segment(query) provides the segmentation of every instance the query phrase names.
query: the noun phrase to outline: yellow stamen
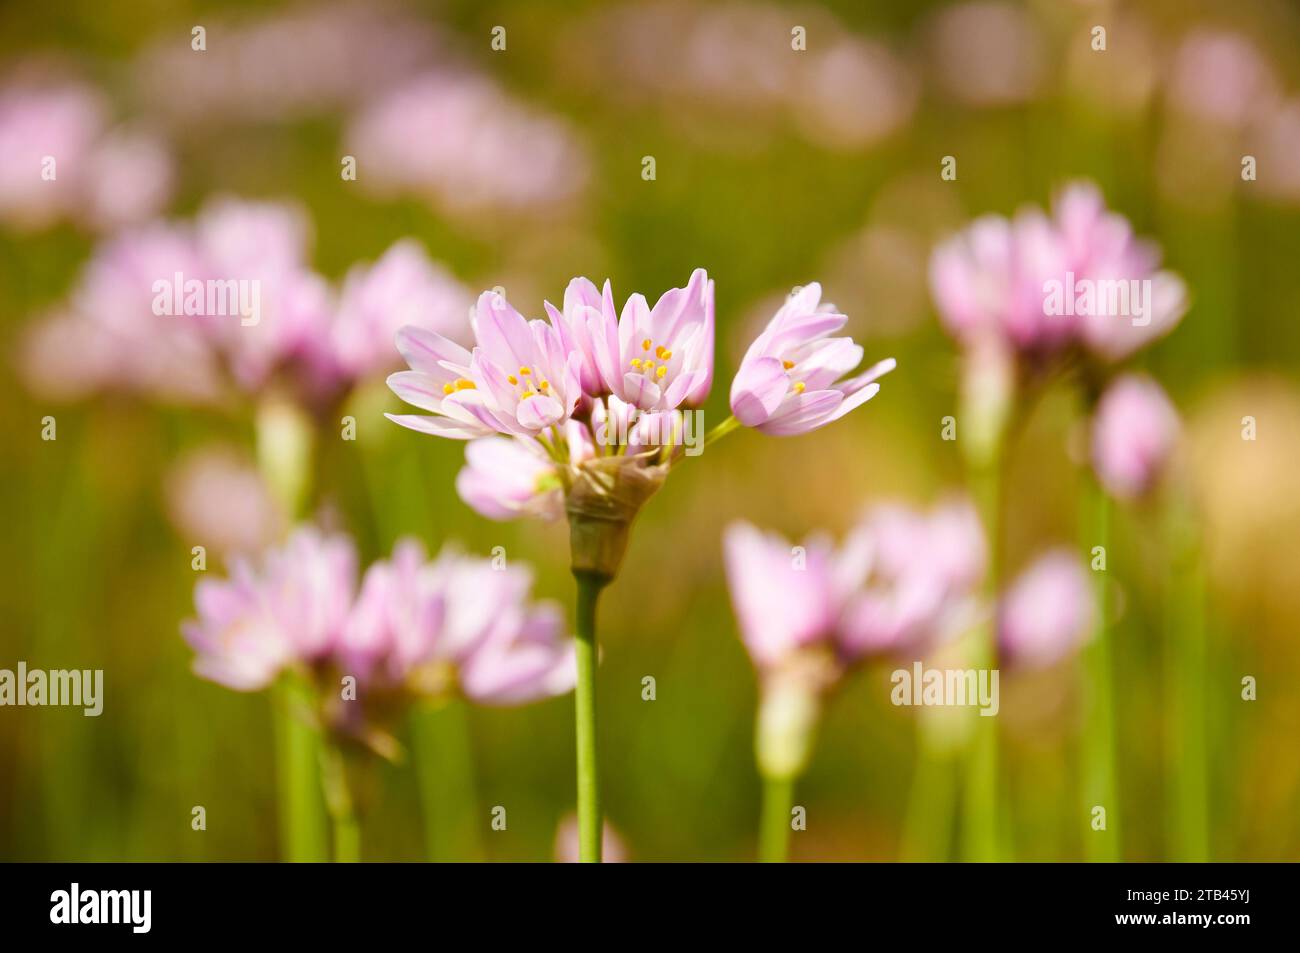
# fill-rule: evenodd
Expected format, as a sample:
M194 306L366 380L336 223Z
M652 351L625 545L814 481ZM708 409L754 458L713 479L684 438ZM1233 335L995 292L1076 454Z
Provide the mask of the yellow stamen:
M663 349L661 354L659 355L661 359L666 361L672 358L672 350Z
M784 370L789 370L795 366L793 362L787 360L783 360L782 362Z
M473 381L463 378L459 378L455 383L456 390L476 389L476 386Z
M448 383L443 385L443 393L447 395L454 393L455 389L454 385L452 383Z
M655 366L654 362L649 360L644 361L644 370L648 373L654 370Z
M653 343L651 339L648 338L643 340L641 347L642 346L643 351L649 351L651 348Z
M508 375L507 378L508 382L512 385L518 385L518 379L513 375Z
M793 390L797 393L802 393L805 391L806 385L804 381L798 381L793 384Z
M526 366L521 366L519 369L519 374L522 376L528 376L532 373L530 368Z
M659 366L655 371L655 377L662 379L666 374L667 370L667 366Z
M541 380L538 385L538 389L543 392L547 390L549 386L549 382L545 380Z
M630 362L630 366L634 368L641 368L641 359L637 358L633 358Z

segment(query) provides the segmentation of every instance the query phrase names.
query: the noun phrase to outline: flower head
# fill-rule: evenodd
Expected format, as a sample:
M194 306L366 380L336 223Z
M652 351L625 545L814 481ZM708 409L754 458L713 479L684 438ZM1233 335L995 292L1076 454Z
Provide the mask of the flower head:
M1089 578L1079 559L1067 550L1056 549L1041 556L1017 578L1003 595L998 609L997 634L1000 649L1015 664L1033 668L1049 666L1071 652L1089 637L1095 612Z
M808 432L838 419L874 396L880 390L875 380L895 367L893 359L882 361L853 377L841 379L860 365L864 350L849 337L832 337L848 320L830 304L821 304L821 286L815 282L799 290L777 312L746 353L732 385L730 399L732 411L740 422L770 435L790 435Z
M1150 377L1129 374L1116 379L1101 396L1092 425L1092 464L1100 483L1114 496L1121 499L1134 499L1149 491L1159 481L1174 450L1179 436L1180 426L1177 412L1160 386Z
M945 328L966 347L978 347L991 339L1030 359L1040 361L1071 348L1079 348L1105 361L1118 361L1172 329L1187 308L1185 286L1175 273L1160 270L1160 254L1155 244L1137 239L1127 219L1107 209L1099 190L1088 183L1072 183L1056 195L1050 217L1038 209L1025 208L1012 219L985 215L935 249L930 266L931 291Z
M336 674L353 675L361 686L359 711L408 697L457 693L486 704L514 704L565 692L572 686L574 671L571 642L565 637L563 618L552 604L530 601L531 574L521 567L498 568L490 562L447 551L431 562L418 541L399 541L390 558L371 565L357 588L355 551L349 538L306 528L297 530L283 547L268 551L258 563L237 560L230 580L203 580L196 589L197 619L182 626L187 639L198 654L194 668L200 675L240 691L266 687L284 670L296 667L334 686ZM331 723L354 727L361 719L346 703L329 703Z

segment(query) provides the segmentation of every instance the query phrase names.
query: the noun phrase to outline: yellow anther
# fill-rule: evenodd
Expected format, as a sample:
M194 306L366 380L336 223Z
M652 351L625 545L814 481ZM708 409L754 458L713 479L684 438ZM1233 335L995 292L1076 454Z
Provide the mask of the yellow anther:
M793 384L793 390L797 393L802 393L805 391L806 385L804 381L798 381Z
M651 348L653 343L651 339L647 338L643 340L641 347L642 346L643 351L649 351Z
M633 358L630 362L630 366L634 368L641 368L641 359L637 358Z
M520 376L528 376L532 373L530 368L526 366L521 366L519 369Z
M671 359L672 355L672 350L662 349L662 353L658 354L660 358L665 361Z
M788 360L783 360L782 363L784 369L789 370L794 367L794 363Z
M668 370L666 366L659 366L655 371L655 376L661 379L665 376Z
M643 365L644 369L647 373L651 372L655 367L655 362L648 360L646 360Z
M549 382L545 380L541 380L538 384L538 389L541 391L546 391L549 386Z
M456 391L457 390L477 389L473 381L464 378L456 379L455 386Z
M448 383L443 385L443 393L447 395L454 393L455 389L454 385L452 383Z
M513 375L508 375L507 378L508 382L512 385L518 385L518 379Z

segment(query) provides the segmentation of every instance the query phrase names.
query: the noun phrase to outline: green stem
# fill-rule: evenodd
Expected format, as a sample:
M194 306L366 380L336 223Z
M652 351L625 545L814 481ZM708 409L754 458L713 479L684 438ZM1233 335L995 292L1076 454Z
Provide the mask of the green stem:
M1209 858L1208 754L1205 734L1209 720L1206 710L1207 645L1205 615L1207 606L1204 566L1185 505L1177 499L1170 501L1168 543L1172 550L1165 616L1168 675L1168 742L1174 767L1171 782L1174 859L1183 862L1206 862Z
M323 740L320 749L320 777L333 830L333 860L337 863L356 863L361 857L360 832L347 779L345 757L337 744Z
M706 448L740 427L740 423L734 415L727 418L707 434L706 434L703 446Z
M483 861L482 845L478 836L476 783L470 735L468 707L463 701L454 700L437 707L426 707L412 711L412 730L414 742L414 757L424 829L427 859L431 861Z
M273 706L275 725L280 844L282 857L292 862L321 862L329 859L325 838L326 818L320 792L318 772L319 738L317 731L306 719L305 713L310 710L310 691L299 677L289 673L276 685Z
M787 862L793 800L794 778L765 775L763 779L760 829L759 860L764 863L782 863Z
M917 749L916 764L902 836L901 859L907 862L939 862L947 860L951 844L956 796L956 775L951 749L942 743L937 727L923 709L917 722Z
M574 571L577 582L577 637L576 641L577 675L575 698L577 764L577 806L579 833L579 861L584 862L601 862L603 824L597 761L596 718L596 679L598 656L596 629L596 613L599 594L610 579L593 573Z
M973 722L964 765L964 788L962 838L962 856L965 861L990 862L1001 859L1000 841L998 774L999 742L996 718L978 717L971 711ZM989 591L996 599L1000 559L1001 513L1000 454L996 451L972 467L972 479L975 498L987 536L990 555L987 585ZM973 642L969 664L976 669L994 669L997 665L995 620L991 617L972 633Z
M1085 719L1083 742L1083 796L1085 816L1091 819L1093 809L1099 805L1105 809L1106 830L1087 829L1085 854L1090 862L1116 862L1121 859L1120 816L1116 778L1116 750L1112 652L1108 618L1106 570L1094 570L1095 628L1090 642L1083 652L1086 677L1084 689ZM1088 476L1084 493L1083 548L1089 553L1100 545L1109 557L1110 499L1095 480Z

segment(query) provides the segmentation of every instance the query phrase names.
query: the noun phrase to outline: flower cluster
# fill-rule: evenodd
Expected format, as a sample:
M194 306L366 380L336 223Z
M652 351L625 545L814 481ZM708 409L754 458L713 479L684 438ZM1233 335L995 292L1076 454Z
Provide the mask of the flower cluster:
M356 681L356 699L328 703L325 714L335 728L354 731L369 725L396 700L418 696L438 698L458 694L484 704L515 704L568 692L574 681L573 649L557 606L530 601L531 575L525 568L501 567L448 550L430 562L419 542L404 540L396 544L391 558L371 564L357 588L357 553L348 537L300 527L283 547L267 551L257 563L236 558L229 579L200 581L195 590L197 618L183 624L184 636L197 653L194 670L203 677L236 690L251 691L267 687L288 669L314 677L325 699L340 698L340 679L351 675Z
M354 266L337 290L309 266L311 227L304 213L294 205L221 198L205 204L193 222L157 222L120 233L99 248L87 264L67 304L57 316L38 325L27 339L25 369L30 382L40 391L73 398L98 389L121 388L189 402L217 402L230 392L260 393L274 387L289 391L308 408L328 407L358 381L393 368L392 338L399 327L413 323L450 332L463 325L471 294L411 240L398 241L373 264Z
M992 340L1033 361L1041 361L1076 346L1106 362L1120 360L1174 328L1187 308L1186 286L1176 274L1161 269L1158 247L1136 237L1126 218L1107 210L1100 192L1091 184L1075 183L1057 195L1050 216L1035 208L1022 209L1013 219L986 215L935 249L930 265L931 290L946 329L970 348ZM1098 292L1111 289L1124 290L1128 314L1113 313ZM1076 289L1093 296L1083 308L1076 307ZM1127 295L1137 281L1133 299Z
M159 137L141 128L111 125L107 101L92 88L73 81L42 82L23 81L0 90L0 221L35 230L66 219L96 230L106 230L142 220L158 212L170 197L174 175L172 157Z
M1129 375L1109 381L1114 365L1175 328L1188 306L1185 284L1175 273L1160 269L1159 248L1134 236L1130 223L1107 209L1099 191L1091 184L1075 183L1057 195L1051 216L1026 208L1011 220L990 214L936 248L931 261L931 289L944 325L966 348L964 393L977 442L992 443L1013 397L1019 371L1040 371L1069 356L1085 356L1084 395L1097 403L1091 455L1099 481L1113 496L1131 500L1154 486L1176 443L1178 424L1172 406L1154 379Z
M560 308L545 302L547 319L526 319L498 292L485 292L478 300L473 326L475 344L470 351L438 333L410 326L399 331L397 345L411 369L388 378L392 391L427 415L389 415L394 422L424 433L471 441L457 487L463 499L482 514L498 520L523 515L554 516L566 509L574 528L575 560L588 524L626 527L640 506L662 483L671 465L700 448L699 409L710 391L713 377L714 285L703 270L696 270L685 287L670 289L652 307L643 295L633 294L617 311L609 281L601 289L584 277L571 281ZM876 379L894 367L892 359L847 378L862 360L863 349L848 337L836 336L848 319L820 301L821 288L814 283L798 291L775 315L744 357L731 389L732 418L719 431L743 425L774 435L802 434L837 419L878 393ZM625 539L588 568L612 577Z
M757 737L759 762L765 774L781 777L797 774L804 766L821 701L855 665L875 658L919 659L960 639L995 612L999 645L1011 665L1027 669L1047 666L1067 656L1089 636L1094 611L1088 577L1077 557L1056 548L1040 556L1005 590L994 609L980 591L989 561L985 533L973 506L963 499L949 499L924 512L900 503L882 503L869 509L838 548L821 535L796 546L743 522L730 525L723 540L727 579L744 644L759 673L761 696Z
M728 528L724 543L728 583L745 645L760 674L762 696L757 737L759 762L765 773L780 777L797 774L806 762L821 700L852 666L868 658L924 652L963 633L979 616L978 588L984 576L987 557L984 535L974 509L965 501L952 500L924 513L896 503L870 509L839 548L823 537L814 537L799 547L740 522Z

